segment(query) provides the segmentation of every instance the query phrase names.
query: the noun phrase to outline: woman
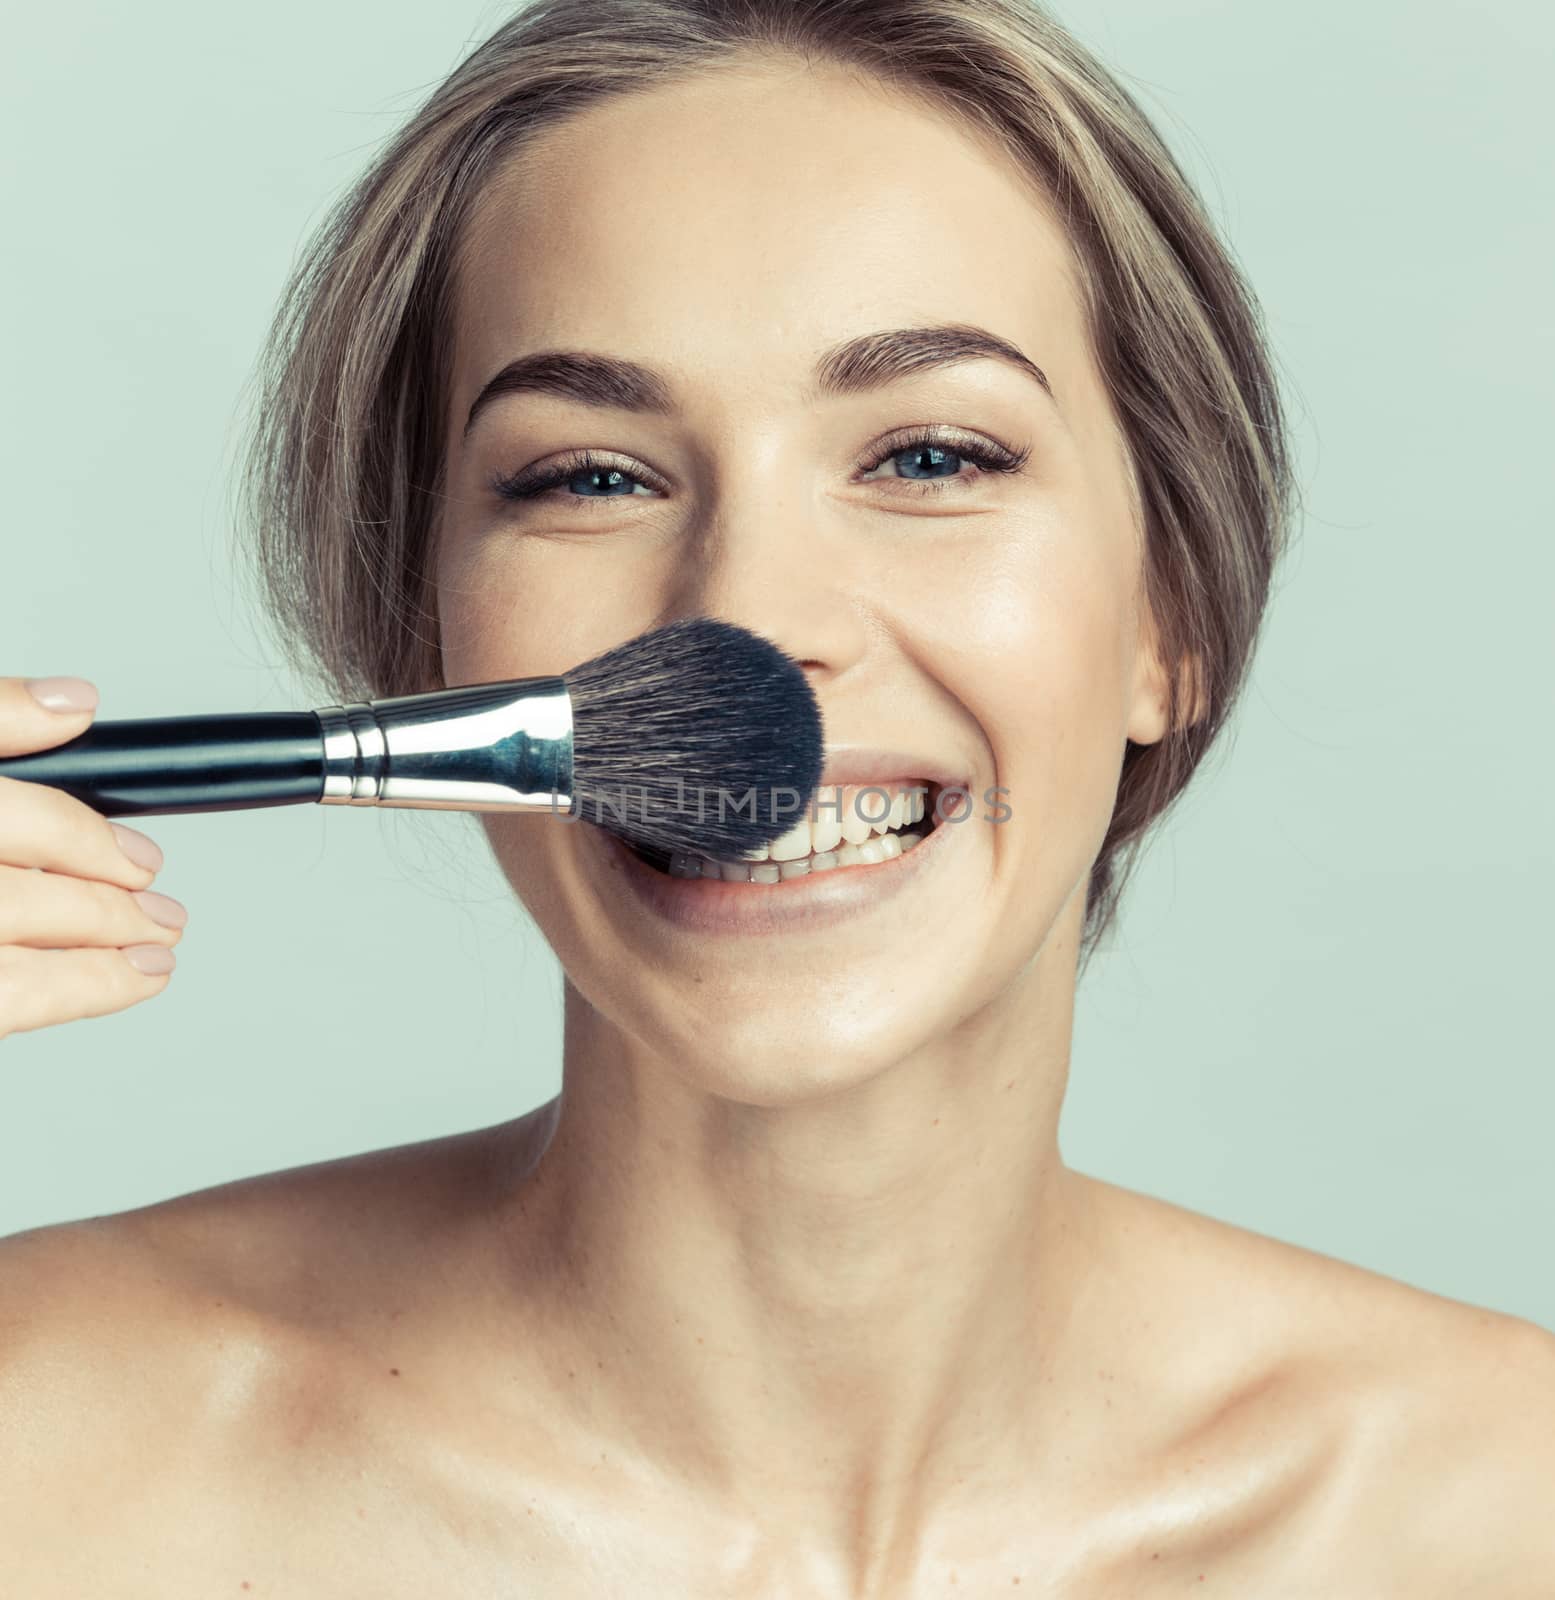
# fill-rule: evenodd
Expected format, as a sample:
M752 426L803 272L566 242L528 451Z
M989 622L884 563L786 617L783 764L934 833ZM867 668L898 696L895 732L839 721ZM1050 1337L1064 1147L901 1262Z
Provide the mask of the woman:
M317 239L278 319L250 466L260 571L278 617L343 699L555 672L675 616L712 613L755 627L804 664L826 715L830 797L958 779L1005 800L899 854L819 864L833 840L798 834L778 883L674 886L588 828L482 815L500 865L566 972L564 1094L511 1124L243 1182L6 1241L0 1259L0 1591L28 1595L940 1596L944 1595L1529 1596L1552 1593L1555 1357L1546 1333L1069 1171L1056 1146L1077 976L1115 911L1121 861L1183 788L1236 700L1293 500L1281 410L1253 299L1150 124L1092 56L1026 0L557 0L522 11L464 62L385 152ZM10 1030L115 1009L160 990L116 950L178 941L133 902L152 874L119 858L112 828L48 790L6 842L16 867L41 866L12 920L80 888L79 963L46 986L13 936ZM17 750L74 737L91 713L34 709L13 680L0 727Z

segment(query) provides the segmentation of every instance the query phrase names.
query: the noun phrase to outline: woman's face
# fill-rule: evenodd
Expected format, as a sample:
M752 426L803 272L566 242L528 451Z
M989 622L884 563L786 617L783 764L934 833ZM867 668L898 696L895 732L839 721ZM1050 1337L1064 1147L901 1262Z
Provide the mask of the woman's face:
M705 1088L767 1105L859 1078L1011 1007L1033 1005L1042 973L1070 986L1088 873L1111 817L1125 741L1161 737L1161 683L1139 608L1141 551L1123 445L1091 363L1064 235L1020 177L942 120L831 71L764 66L607 103L548 133L488 188L465 240L448 432L448 491L435 568L448 684L558 674L655 625L702 613L745 624L803 662L822 709L828 746L891 750L970 778L973 812L902 860L833 870L858 899L840 920L730 936L671 921L633 886L637 868L601 828L540 815L482 815L498 860L579 991L604 1018ZM553 390L499 393L465 423L486 383L515 358L549 349L624 358L661 374L663 409L596 403ZM886 380L880 340L838 393L819 381L816 363L847 340L939 324L982 329L1024 352L1051 387L1005 359L911 360ZM597 461L536 496L504 499L493 481L544 472L586 449ZM1017 471L979 470L975 451L1029 455ZM789 885L730 890L779 897Z

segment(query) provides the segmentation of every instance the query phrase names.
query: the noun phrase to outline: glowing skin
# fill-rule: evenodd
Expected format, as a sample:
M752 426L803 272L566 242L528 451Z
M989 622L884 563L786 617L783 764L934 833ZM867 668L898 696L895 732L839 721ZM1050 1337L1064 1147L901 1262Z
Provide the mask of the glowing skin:
M654 1439L661 1470L771 1512L769 1530L806 1528L793 1561L843 1564L867 1503L866 1540L885 1539L915 1495L1030 1471L1094 1403L1093 1327L1072 1322L1090 1260L1088 1186L1065 1171L1055 1152L1085 878L1109 820L1125 741L1163 734L1161 686L1138 616L1140 550L1122 446L1088 355L1064 237L1019 180L939 121L846 83L780 72L608 106L554 134L527 166L490 190L471 235L449 421L449 496L437 575L449 683L553 672L669 618L705 610L761 630L808 666L833 742L927 751L1009 792L1010 820L961 824L939 869L847 927L726 942L671 929L632 899L595 831L533 817L485 819L501 866L557 952L567 974L566 1104L555 1143L525 1188L523 1236L539 1258L564 1243L590 1264L558 1316L618 1374L591 1402ZM1012 341L1047 373L1057 404L1028 376L987 358L918 374L876 391L808 403L804 393L819 352L851 336L935 321L978 325ZM668 373L681 406L673 418L597 410L546 393L503 396L460 438L474 396L506 361L547 347L620 354ZM1021 473L976 476L920 498L894 458L863 475L887 436L917 424L1031 450ZM606 498L597 479L510 505L488 483L584 448L649 481ZM618 1366L620 1326L635 1350L630 1378ZM1033 1381L1049 1367L1067 1375L1056 1390Z
M492 188L475 224L460 306L439 588L449 683L553 672L662 621L703 610L761 630L808 666L833 742L925 750L1009 792L1009 822L961 824L939 869L851 925L748 942L683 934L640 906L596 832L539 817L486 819L494 851L567 971L566 1103L555 1145L526 1189L524 1234L541 1252L549 1199L588 1275L561 1313L591 1351L620 1354L601 1317L631 1329L636 1371L597 1402L629 1412L655 1439L662 1468L771 1506L777 1525L813 1529L806 1559L839 1560L870 1484L881 1536L911 1491L941 1495L966 1472L1029 1470L1032 1437L1051 1447L1059 1409L1083 1405L1095 1372L1051 1396L1027 1383L1038 1363L1063 1362L1089 1248L1076 1252L1088 1192L1057 1161L1055 1131L1069 1051L1074 964L1085 877L1109 820L1125 740L1161 736L1161 693L1137 615L1140 550L1120 442L1087 354L1063 237L1017 180L941 123L856 87L784 73L608 106L552 136L523 172ZM920 374L876 392L810 403L804 395L819 352L857 334L936 321L975 324L1013 341L1045 371L1057 396L991 359ZM503 397L461 438L466 411L487 379L513 357L551 347L618 354L671 373L680 414L652 418L536 394ZM1031 450L1027 468L918 497L891 460L863 479L878 440L920 423ZM487 484L586 448L649 476L653 485L607 499L557 491L514 506ZM1015 1377L1029 1396L990 1431L988 1407Z
M587 1381L558 1387L545 1412L590 1489L578 1505L591 1537L639 1575L655 1551L742 1551L751 1593L894 1594L888 1574L938 1594L952 1572L1039 1584L1044 1561L1177 1562L1238 1539L1250 1506L1294 1495L1334 1435L1298 1387L1266 1383L1291 1338L1264 1244L1069 1171L1057 1152L1086 874L1107 828L1125 743L1164 735L1163 680L1140 599L1141 537L1123 445L1089 352L1063 232L1020 176L939 119L843 77L782 67L607 105L556 131L488 193L470 236L448 422L448 499L436 570L449 683L557 672L661 621L706 611L761 630L808 666L833 742L926 751L1009 793L1010 821L968 824L910 887L840 927L725 940L669 925L632 896L597 832L533 817L483 818L502 868L566 971L565 1097L511 1130L493 1223L494 1322L512 1333L481 1358L495 1384L534 1339ZM978 325L1008 339L1043 369L1057 398L1003 362L975 360L839 399L806 396L816 358L852 336L934 322ZM664 372L677 409L651 416L532 393L499 398L461 435L480 388L512 358L550 347L620 355ZM919 498L895 459L861 474L890 434L955 429L1031 455L1019 473L979 476ZM615 489L588 474L535 500L504 502L490 484L587 449L633 477ZM1177 1479L1199 1429L1190 1489Z
M162 1600L218 1594L458 1594L768 1600L943 1600L949 1596L1384 1595L1542 1595L1555 1399L1549 1348L1512 1323L1070 1171L1057 1151L1086 873L1107 827L1125 742L1162 736L1162 678L1139 603L1140 539L1122 446L1087 348L1063 234L1017 175L939 118L840 75L784 67L689 81L564 125L485 197L459 299L438 585L449 683L557 672L662 621L704 610L754 626L807 664L834 742L927 754L1008 790L1008 823L970 823L898 860L793 886L900 873L898 891L825 926L722 939L656 914L594 829L537 817L483 819L503 870L566 967L566 1096L515 1122L210 1189L0 1260L0 1562L32 1556L14 1587L41 1600L120 1591L133 1574ZM985 359L838 399L805 397L817 354L857 335L933 321L980 325L1021 348L1054 389ZM658 417L529 394L495 400L462 437L474 396L506 362L549 346L624 355L670 374L678 409ZM895 461L859 472L900 431L960 430L1030 454L1024 467L919 498ZM586 448L643 477L630 493L503 502L490 483Z
M861 916L845 937L775 939L761 953L673 936L625 899L593 832L530 816L489 825L505 873L538 919L576 990L566 1064L580 1115L603 1086L596 1056L648 1087L675 1076L693 1096L681 1116L726 1118L742 1105L801 1114L746 1119L771 1151L811 1149L818 1099L841 1093L883 1133L966 1096L973 1078L1004 1082L1013 1056L1031 1093L1051 1097L1068 1056L1070 975L1086 874L1109 820L1125 738L1152 741L1163 732L1160 692L1137 617L1140 550L1120 441L1087 356L1063 238L1018 181L937 121L835 81L817 85L787 71L606 107L550 137L522 173L492 188L471 232L448 432L448 497L437 575L449 682L555 671L665 619L703 610L758 628L808 665L832 742L927 750L1010 792L1010 822L961 826L956 863L888 917ZM1050 377L1057 406L1032 379L989 359L921 374L877 392L807 403L804 392L819 352L851 336L930 321L978 324L1019 345ZM463 440L464 414L487 379L514 356L554 347L623 355L670 373L682 410L673 418L592 409L548 394L509 395L489 405ZM980 435L1032 455L1021 474L964 477L930 499L888 459L866 481L855 466L891 433L917 425ZM552 489L535 501L504 503L487 482L588 448L651 482L611 496ZM923 1173L945 1139L923 1135L898 1145L892 1162ZM1029 1182L1045 1141L1026 1141L994 1186Z

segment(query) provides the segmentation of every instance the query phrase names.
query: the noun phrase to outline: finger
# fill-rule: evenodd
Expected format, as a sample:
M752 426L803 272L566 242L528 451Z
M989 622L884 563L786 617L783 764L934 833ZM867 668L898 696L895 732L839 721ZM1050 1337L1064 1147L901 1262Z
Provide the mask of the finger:
M130 890L142 889L151 882L162 863L162 854L154 842L138 831L110 821L73 796L51 786L0 777L0 862L101 880ZM126 848L137 851L146 865L126 855Z
M98 702L97 689L85 679L66 677L40 678L0 677L0 757L28 754L54 747L80 735L91 724Z
M137 970L121 949L65 950L0 949L0 1038L71 1020L117 1012L159 993L167 986L170 974L148 975Z
M176 944L188 913L175 899L152 891L131 892L100 881L0 864L0 946L23 945L47 949L66 949L82 946L121 947L138 943Z

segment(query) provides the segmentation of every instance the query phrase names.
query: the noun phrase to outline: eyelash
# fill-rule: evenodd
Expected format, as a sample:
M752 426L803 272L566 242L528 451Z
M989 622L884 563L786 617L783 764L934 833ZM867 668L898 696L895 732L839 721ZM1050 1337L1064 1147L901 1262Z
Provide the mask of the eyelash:
M1013 451L991 441L918 432L888 440L872 460L858 464L857 471L872 472L894 456L925 447L944 449L979 468L970 479L1019 472L1031 456L1031 445ZM562 486L581 473L612 471L644 483L644 477L586 449L572 453L553 466L536 473L525 470L492 479L491 488L500 498L519 502L539 497L552 488ZM959 474L947 478L897 481L911 485L914 492L931 495L943 493L947 485L969 481L969 476ZM606 502L635 496L568 496L576 502L595 500Z

